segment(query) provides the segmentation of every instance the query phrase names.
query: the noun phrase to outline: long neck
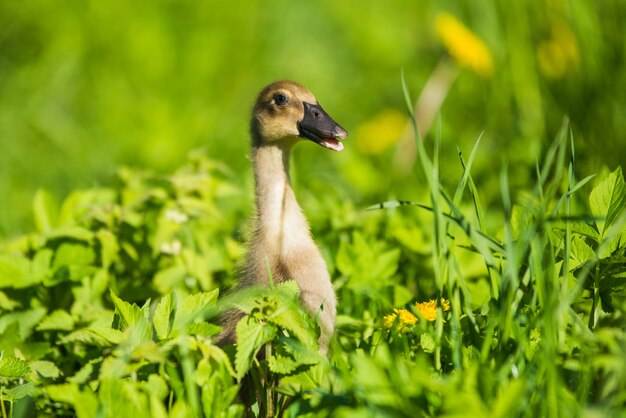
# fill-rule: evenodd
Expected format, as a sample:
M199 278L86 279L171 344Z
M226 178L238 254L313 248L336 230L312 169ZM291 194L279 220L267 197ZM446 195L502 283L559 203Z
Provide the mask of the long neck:
M256 202L257 213L256 222L256 233L257 239L272 245L277 251L284 252L285 247L311 240L307 222L297 202L290 183L289 170L290 144L253 146L252 158L255 180Z

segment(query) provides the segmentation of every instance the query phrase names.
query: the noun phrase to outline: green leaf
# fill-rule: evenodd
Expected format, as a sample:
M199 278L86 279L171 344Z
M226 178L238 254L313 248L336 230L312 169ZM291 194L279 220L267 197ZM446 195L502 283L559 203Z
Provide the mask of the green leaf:
M324 358L317 348L317 347L308 346L301 343L290 338L282 339L284 350L291 355L299 365L315 365L320 363Z
M41 307L33 309L8 313L0 317L0 335L12 324L16 322L19 326L19 335L22 340L24 340L30 336L35 326L39 323L46 313L46 309Z
M157 337L161 340L166 339L170 332L172 323L171 319L172 307L172 295L173 294L169 293L161 298L154 312L153 319L153 323L156 331Z
M144 317L144 313L140 307L134 304L131 304L122 300L111 290L110 293L111 298L114 304L116 313L118 314L122 321L121 326L121 331L135 324L139 319Z
M52 362L48 361L43 361L35 361L30 364L30 368L39 375L46 378L50 378L54 379L60 377L61 373L60 369Z
M88 243L93 240L93 232L83 227L77 226L63 226L51 230L47 232L44 236L48 241L52 240L61 239L67 239L79 241L83 241Z
M96 234L97 238L100 243L101 249L101 253L102 267L106 269L119 259L119 252L120 248L116 237L113 233L105 229L100 229Z
M347 286L360 293L372 294L389 285L388 279L392 277L397 270L401 253L398 248L389 249L388 244L371 238L366 239L362 233L358 232L354 232L352 242L342 241L340 245L337 257L337 266L341 273L349 277Z
M30 286L33 284L37 283L36 279L31 275L30 262L26 257L20 256L14 256L0 255L0 288L5 288L9 287L22 288Z
M170 292L177 287L177 285L184 281L187 274L186 269L181 265L177 265L167 268L161 270L155 275L153 280L155 288L162 294L166 294Z
M5 401L9 401L11 402L16 401L30 395L34 392L35 388L34 383L30 382L25 384L9 389L2 388L1 392L2 391Z
M198 322L200 323L195 323L188 326L188 331L190 335L195 335L207 337L217 335L221 331L222 327L211 323L205 322Z
M65 344L75 342L79 342L88 345L93 345L103 347L109 347L121 343L123 339L122 332L112 328L101 325L94 324L87 328L77 330L61 338L60 343Z
M514 416L519 410L519 399L524 397L526 390L526 381L522 379L511 381L501 387L499 395L494 403L492 411L493 417L504 418Z
M90 361L79 369L75 374L67 379L69 382L81 384L85 383L93 377L94 373L94 364L98 364L102 362L102 357Z
M205 386L209 381L213 373L213 370L210 363L208 358L204 358L197 364L195 375L194 375L196 383L200 386Z
M153 364L158 363L162 363L166 360L165 357L155 342L151 340L143 340L133 348L132 353L132 358L135 360L145 360Z
M63 266L80 266L93 265L95 261L96 257L94 250L86 245L71 243L65 243L60 245L55 254L53 265L53 269L57 269Z
M106 378L101 380L99 391L98 395L106 416L111 417L119 415L122 410L124 416L140 418L143 417L150 418L150 410L148 406L148 399L146 395L139 390L140 385L135 382L114 378Z
M173 328L178 330L193 323L197 320L202 318L207 309L215 304L219 293L219 289L208 292L202 292L184 297L177 310Z
M299 301L299 289L295 281L286 281L273 288L271 293L278 296L278 307L275 312L269 315L267 320L287 330L301 341L308 346L317 346L317 337L315 329L312 328L310 318L301 307Z
M266 343L272 340L276 334L276 327L259 322L255 317L247 316L240 320L236 327L237 343L235 359L235 367L237 371L237 379L241 380L249 370L260 348Z
M74 326L74 318L67 312L63 310L56 310L47 316L37 325L36 330L40 331L53 330L60 330L69 331L73 330Z
M162 400L168 395L169 389L166 380L161 376L157 374L150 374L146 383L146 388L150 394L154 394L158 398Z
M22 305L17 301L13 300L8 297L4 292L0 291L0 308L1 310L10 311L15 310L13 309L18 308Z
M291 356L287 356L276 354L269 358L268 363L269 368L272 372L284 375L288 375L294 372L300 365L299 363L294 360Z
M592 248L579 236L575 235L572 239L570 259L570 263L569 265L570 271L580 266L586 262L595 258L595 254Z
M432 353L435 351L436 347L436 343L432 336L429 333L425 332L420 335L420 345L424 351L424 352L428 353Z
M223 364L229 374L232 378L236 378L236 373L234 369L228 356L221 348L214 345L209 345L205 347L207 355L218 363Z
M72 384L54 385L46 386L45 390L50 398L58 402L63 402L72 405L76 412L78 418L92 418L97 416L98 406L98 402L96 396L87 387L84 391L80 391L77 384L73 383Z
M603 218L603 221L597 221L598 228L603 236L605 232L626 205L626 195L624 178L621 167L619 167L592 189L589 199L591 209L594 216Z
M30 368L27 362L5 354L4 353L0 359L0 377L15 378L23 376L30 372Z
M35 194L33 204L33 210L35 225L38 232L43 233L48 231L54 227L56 222L56 218L58 213L58 207L51 193L44 189L38 189Z
M52 259L54 254L51 249L42 249L36 253L31 263L31 272L33 279L37 284L43 281L51 275L50 267Z

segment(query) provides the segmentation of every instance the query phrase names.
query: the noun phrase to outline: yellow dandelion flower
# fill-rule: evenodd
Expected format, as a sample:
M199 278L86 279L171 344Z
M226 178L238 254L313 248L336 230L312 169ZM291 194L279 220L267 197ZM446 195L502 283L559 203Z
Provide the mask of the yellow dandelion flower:
M384 326L387 328L391 328L393 325L397 317L398 316L394 313L395 314L391 314L384 316Z
M414 325L418 321L418 317L408 310L404 308L394 308L394 313L384 316L384 326L387 328L391 328L397 322L397 331L410 332L410 325ZM437 303L434 299L426 302L417 302L413 305L415 310L421 314L427 321L435 321L437 317ZM443 312L450 310L450 302L442 298L441 297L440 301Z
M445 312L450 310L450 302L447 300L443 298L441 298L440 301L442 308L443 311Z
M414 305L415 309L428 321L435 321L437 317L437 305L435 300L431 300L427 302L415 303Z
M428 321L435 321L437 317L437 303L434 299L429 301L420 303L418 302L414 304L415 309ZM445 299L441 298L440 301L441 307L444 312L450 310L450 303Z
M397 321L397 325L396 329L401 332L409 332L411 328L407 325L412 325L417 322L418 318L405 308L399 309L395 308L393 314L388 315L384 317L384 324L386 328L391 328Z
M477 36L452 15L448 13L443 13L436 16L435 25L437 34L451 55L457 62L461 66L469 69L481 76L490 76L493 71L493 59L490 51L482 39Z
M406 309L402 308L403 309L394 309L397 314L399 315L400 321L403 325L404 324L412 325L416 323L418 319L415 315Z
M383 111L367 122L363 124L357 129L355 137L357 146L362 153L372 155L381 153L397 142L400 138L404 128L407 122L407 118L405 114L395 109L388 109Z

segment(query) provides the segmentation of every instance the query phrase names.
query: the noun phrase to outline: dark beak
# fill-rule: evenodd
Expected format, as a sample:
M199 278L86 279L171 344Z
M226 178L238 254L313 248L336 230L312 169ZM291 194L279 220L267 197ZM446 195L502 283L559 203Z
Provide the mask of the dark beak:
M304 102L304 117L298 124L299 133L301 137L309 139L327 148L337 151L341 151L344 145L339 141L347 137L348 133L327 114L318 103L312 104Z

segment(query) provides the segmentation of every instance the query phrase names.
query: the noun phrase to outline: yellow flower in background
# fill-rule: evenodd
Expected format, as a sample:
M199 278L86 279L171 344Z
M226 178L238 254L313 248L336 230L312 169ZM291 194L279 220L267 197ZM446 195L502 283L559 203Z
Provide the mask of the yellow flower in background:
M493 71L493 59L490 51L482 39L477 36L452 15L448 13L443 13L436 16L435 25L437 34L450 54L457 62L461 66L469 69L481 76L490 76Z
M390 147L398 141L407 123L407 119L406 114L395 109L388 109L383 111L370 120L364 123L357 129L356 136L356 144L360 151L366 154L372 155L381 153Z
M395 308L394 311L395 313L388 315L384 317L384 324L386 328L391 328L397 320L397 330L403 332L409 332L410 328L406 325L412 325L416 323L418 319L416 316L406 309L399 309Z
M550 37L539 44L536 52L538 65L540 71L546 78L555 79L563 78L568 71L572 68L576 68L579 63L579 52L575 35L565 23L556 23L551 29Z
M448 300L441 298L441 300L442 310L445 312L450 310L450 303Z
M391 328L395 322L397 325L397 330L403 332L409 332L410 328L409 325L413 325L418 321L418 317L408 310L403 308L399 309L394 307L394 313L384 316L384 326L387 328ZM437 303L434 299L426 302L416 302L414 305L415 311L419 312L427 321L435 321L437 317ZM443 312L450 311L450 302L442 298L441 301L441 307Z
M431 321L435 321L437 317L437 303L435 300L431 300L427 302L416 303L414 304L415 310L419 312L426 320ZM441 306L443 311L449 311L450 307L449 301L441 298Z

